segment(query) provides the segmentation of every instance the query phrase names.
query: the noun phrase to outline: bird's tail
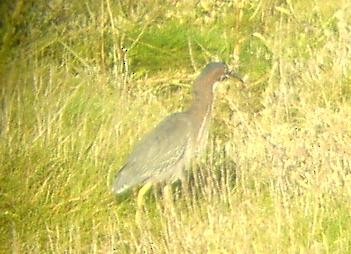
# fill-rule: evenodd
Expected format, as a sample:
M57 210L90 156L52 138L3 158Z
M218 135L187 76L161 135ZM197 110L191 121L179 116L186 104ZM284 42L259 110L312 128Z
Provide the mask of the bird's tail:
M122 167L118 173L112 186L112 192L117 195L119 195L121 194L131 187L130 185L126 183L126 180L123 173L123 172L124 167Z

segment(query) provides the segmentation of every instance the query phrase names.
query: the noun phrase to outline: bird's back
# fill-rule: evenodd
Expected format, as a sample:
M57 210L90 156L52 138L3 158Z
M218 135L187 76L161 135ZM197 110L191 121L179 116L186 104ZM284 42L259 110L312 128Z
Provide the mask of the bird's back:
M159 182L173 178L180 174L180 172L188 161L191 153L194 134L192 124L187 113L183 112L173 114L167 117L139 143L129 157L126 163L118 173L117 178L112 189L116 193L121 193L125 190L148 181L155 181Z

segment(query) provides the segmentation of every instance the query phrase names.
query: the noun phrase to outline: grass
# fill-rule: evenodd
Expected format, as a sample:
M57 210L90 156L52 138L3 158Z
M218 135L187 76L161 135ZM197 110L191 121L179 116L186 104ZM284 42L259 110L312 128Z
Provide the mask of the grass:
M242 1L238 2L204 1L146 1L138 2L89 1L68 3L63 1L4 1L1 6L0 95L0 246L3 253L351 253L351 97L350 4L346 1ZM176 202L171 206L159 196L148 195L143 224L139 226L135 220L135 193L115 198L110 191L114 176L126 159L134 144L151 128L169 113L181 110L190 102L191 83L204 65L213 60L223 60L246 76L247 83L244 87L230 80L220 87L217 95L208 153L194 165L194 180L202 183L195 186L193 196L175 195Z

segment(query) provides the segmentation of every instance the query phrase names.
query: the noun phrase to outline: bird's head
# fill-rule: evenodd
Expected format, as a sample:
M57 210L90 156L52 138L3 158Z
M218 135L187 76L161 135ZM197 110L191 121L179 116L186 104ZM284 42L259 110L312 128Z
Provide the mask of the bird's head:
M232 77L235 78L244 83L243 79L241 78L239 74L229 69L227 65L225 63L219 62L214 62L210 63L205 67L200 75L197 79L195 83L195 87L202 87L202 89L205 87L213 87L213 85L219 81L222 81Z

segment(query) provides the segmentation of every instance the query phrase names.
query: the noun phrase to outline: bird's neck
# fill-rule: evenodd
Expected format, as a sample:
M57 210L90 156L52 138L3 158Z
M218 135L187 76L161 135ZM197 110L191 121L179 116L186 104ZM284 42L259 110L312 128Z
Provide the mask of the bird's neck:
M194 94L192 104L189 109L189 113L194 114L201 114L199 115L205 114L209 107L211 108L212 107L213 99L213 95L212 91L208 91L207 93L203 92L200 94L196 92L194 92Z
M187 112L191 115L191 119L193 119L193 124L196 129L199 130L202 128L207 128L211 115L212 112L213 96L212 86L208 86L208 83L206 87L201 87L201 84L196 84L194 87L193 96L193 100L192 104L188 110Z

